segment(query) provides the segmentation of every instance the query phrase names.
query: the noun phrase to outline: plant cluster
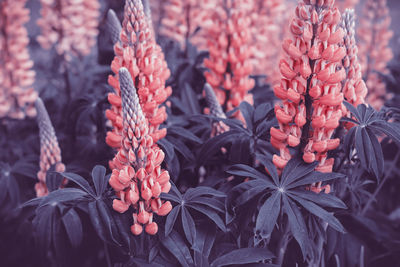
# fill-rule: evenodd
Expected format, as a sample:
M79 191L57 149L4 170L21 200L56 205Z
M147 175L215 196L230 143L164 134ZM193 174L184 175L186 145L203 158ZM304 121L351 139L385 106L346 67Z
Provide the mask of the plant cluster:
M392 35L388 3L384 0L201 0L33 0L0 0L0 254L3 266L213 266L394 266L400 259L400 199L398 195L400 167L400 66L389 45Z

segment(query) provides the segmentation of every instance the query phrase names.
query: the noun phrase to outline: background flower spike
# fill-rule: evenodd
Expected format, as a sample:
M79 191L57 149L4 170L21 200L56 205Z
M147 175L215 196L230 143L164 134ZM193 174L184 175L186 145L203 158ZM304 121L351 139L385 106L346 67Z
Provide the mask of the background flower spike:
M24 25L30 20L29 10L25 7L27 0L4 0L0 2L0 118L7 117L14 119L24 119L26 116L33 117L37 114L34 105L35 101L38 95L32 86L35 81L36 72L33 69L34 64L30 56L28 48L29 39L27 30Z
M222 108L211 86L207 83L205 83L204 87L205 95L205 99L210 110L209 114L216 117L221 118L226 118L226 116L222 109Z
M35 103L36 108L37 112L37 120L39 128L40 144L40 170L37 175L39 182L35 186L36 193L39 198L48 194L48 190L46 184L46 175L48 170L53 166L55 167L55 171L61 172L65 171L65 166L62 162L61 153L55 131L47 111L41 98L38 98Z
M107 13L107 28L111 38L113 44L114 44L120 41L120 33L122 29L121 24L114 10L110 9Z

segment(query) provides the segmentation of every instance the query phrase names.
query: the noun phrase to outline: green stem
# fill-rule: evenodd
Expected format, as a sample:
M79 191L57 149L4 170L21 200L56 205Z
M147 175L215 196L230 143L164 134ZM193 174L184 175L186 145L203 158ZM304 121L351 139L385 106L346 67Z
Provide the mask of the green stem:
M373 202L376 198L377 195L380 191L392 172L395 167L400 155L400 154L398 151L394 159L394 160L391 165L390 168L386 173L386 174L381 182L374 192L372 196L371 196L361 212L361 214L363 217L368 210Z
M107 263L107 265L108 267L112 267L112 266L109 253L108 247L106 243L106 242L103 241L105 255Z
M278 256L275 263L279 266L282 266L283 261L289 240L289 232L290 234L289 228L289 224L287 221L285 228L283 232L282 238L280 240L278 244L278 251L277 249Z

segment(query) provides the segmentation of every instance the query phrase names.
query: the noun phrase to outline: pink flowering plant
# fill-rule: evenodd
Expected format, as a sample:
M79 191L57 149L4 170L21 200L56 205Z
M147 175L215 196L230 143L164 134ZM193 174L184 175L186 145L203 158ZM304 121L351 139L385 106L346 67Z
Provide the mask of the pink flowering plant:
M398 1L382 0L109 0L0 0L0 244L1 266L182 266L187 267L258 266L395 266L400 259L400 201L399 194L400 152L400 62L396 43L398 36L396 12L400 7Z

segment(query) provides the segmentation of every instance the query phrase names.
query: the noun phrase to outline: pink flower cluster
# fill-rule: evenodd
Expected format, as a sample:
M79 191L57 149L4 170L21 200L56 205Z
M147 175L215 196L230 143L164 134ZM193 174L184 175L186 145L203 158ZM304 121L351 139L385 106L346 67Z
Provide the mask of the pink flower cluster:
M210 70L205 73L206 80L213 88L216 96L219 102L227 112L238 106L243 100L253 104L252 95L247 92L254 87L254 80L249 77L252 71L251 57L252 51L250 43L251 39L250 28L250 14L252 10L252 1L240 0L235 1L229 0L223 1L221 0L209 14L212 23L205 29L209 54L209 58L204 60L204 65Z
M58 141L52 124L46 109L41 99L37 97L36 104L37 116L37 120L39 128L40 144L40 170L37 175L39 182L35 186L37 197L47 196L48 190L46 184L46 175L48 170L54 165L56 171L61 172L65 172L65 166L62 162L61 155L61 151L59 147Z
M37 40L44 49L51 49L54 45L58 55L63 55L66 60L71 60L73 56L78 56L90 54L91 48L97 43L98 27L100 12L100 3L96 0L40 0L41 4L41 17L37 22L41 29L41 35L37 36Z
M338 126L344 110L342 102L344 98L341 83L346 77L346 72L341 63L346 54L346 48L342 46L345 32L339 25L341 18L339 10L333 7L335 0L301 0L297 6L295 16L290 25L291 38L283 41L283 48L286 54L285 58L281 59L279 66L282 77L280 84L274 87L274 94L282 100L282 105L275 105L275 112L280 128L271 128L271 144L280 151L280 155L273 155L273 162L281 171L292 157L288 147L300 149L305 162L310 163L318 160L319 164L315 170L323 172L331 172L334 161L334 158L327 158L327 152L336 148L340 144L340 139L331 139L334 131Z
M37 97L37 94L32 85L35 79L35 72L32 70L33 62L30 58L29 52L27 47L29 43L27 31L24 25L29 19L29 10L25 8L26 0L4 0L0 2L0 117L8 117L16 119L23 119L26 115L32 117L36 115L34 104Z
M360 104L365 103L365 98L368 92L366 85L362 78L361 65L359 64L357 54L358 54L358 50L355 39L355 15L353 9L346 9L342 16L342 21L341 25L345 32L344 41L344 46L347 51L346 55L343 60L343 66L346 72L346 78L343 82L343 91L345 99L356 107Z
M118 40L114 46L115 57L111 64L111 68L115 75L110 75L108 81L110 85L114 88L114 92L109 94L108 99L111 105L110 109L106 111L106 116L110 120L113 127L112 131L108 132L106 140L107 144L117 149L121 147L120 141L122 137L122 118L121 95L118 74L120 68L124 67L128 69L134 81L135 88L137 88L141 106L149 123L149 132L155 143L166 135L166 129L159 129L160 124L166 120L167 116L165 107L161 106L172 92L170 87L165 88L165 84L170 75L163 53L160 46L156 44L155 39L149 26L149 21L144 12L142 3L138 0L130 0L126 2L124 16L123 26ZM116 167L111 164L110 166L113 170ZM117 23L114 18L114 24Z
M362 17L360 19L360 25L357 31L359 53L359 57L364 79L369 90L369 94L367 97L367 102L375 108L380 108L384 103L385 98L387 97L386 90L386 86L379 76L379 73L388 74L387 63L394 57L391 48L389 47L389 43L394 33L390 29L391 18L387 7L386 0L367 0L364 6Z
M141 234L145 225L145 230L148 234L153 235L157 233L158 229L157 223L153 221L153 213L163 217L170 212L172 206L169 201L165 202L161 201L160 196L161 192L168 193L171 187L168 171L162 169L161 164L164 159L164 152L154 143L153 139L149 134L149 124L143 112L129 71L125 68L120 68L119 73L119 80L122 98L123 124L122 138L121 142L122 146L114 158L112 163L115 167L112 172L109 182L116 192L119 199L114 199L113 204L114 210L123 213L127 211L131 205L135 211L133 214L133 224L130 231L135 235Z

